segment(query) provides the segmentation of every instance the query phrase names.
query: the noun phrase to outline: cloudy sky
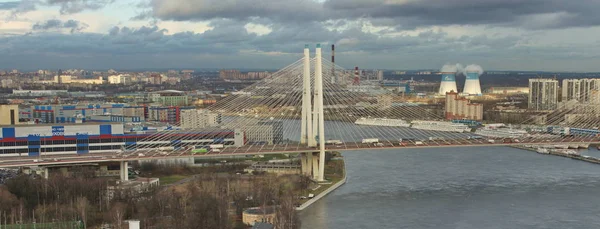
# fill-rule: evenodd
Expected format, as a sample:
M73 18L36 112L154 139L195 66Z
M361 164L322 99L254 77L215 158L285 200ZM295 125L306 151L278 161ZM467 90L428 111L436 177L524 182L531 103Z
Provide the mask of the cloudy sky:
M81 68L96 69L177 68L280 68L300 58L304 44L336 44L336 63L347 68L357 65L363 68L394 69L435 69L446 63L481 64L485 69L508 70L590 71L600 71L600 1L596 0L0 0L0 69L34 69Z

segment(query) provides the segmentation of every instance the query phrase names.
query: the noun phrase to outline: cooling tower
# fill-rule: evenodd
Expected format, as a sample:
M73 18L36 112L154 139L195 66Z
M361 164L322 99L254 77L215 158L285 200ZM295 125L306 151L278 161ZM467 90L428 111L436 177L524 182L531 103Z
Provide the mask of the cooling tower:
M439 94L444 95L448 92L453 91L458 93L456 84L455 77L456 72L442 72L441 85L440 84Z
M473 95L480 95L482 94L480 84L479 77L480 73L479 72L475 72L467 71L466 74L466 79L464 87L463 93Z

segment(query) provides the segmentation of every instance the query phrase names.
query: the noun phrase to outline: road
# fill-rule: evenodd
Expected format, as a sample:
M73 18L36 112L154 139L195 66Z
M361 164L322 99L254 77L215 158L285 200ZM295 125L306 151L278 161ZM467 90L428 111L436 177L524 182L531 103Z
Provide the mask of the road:
M283 144L279 145L249 145L241 147L225 147L218 152L212 151L201 154L193 154L190 149L171 151L160 151L157 149L150 149L96 153L78 155L74 154L70 155L43 155L34 157L26 156L0 157L0 168L31 166L48 166L52 165L86 163L115 162L126 161L149 160L184 158L188 158L192 156L196 158L223 156L253 155L266 154L299 153L316 152L318 148L297 144ZM520 139L519 142L505 142L501 139L493 139L493 142L488 139L451 139L427 140L405 139L401 141L381 141L377 143L347 142L335 145L326 145L326 151L344 151L369 149L373 150L384 149L423 148L460 147L485 146L531 145L555 145L578 144L585 144L600 143L600 138L595 137L591 138L558 138L546 139L532 138Z

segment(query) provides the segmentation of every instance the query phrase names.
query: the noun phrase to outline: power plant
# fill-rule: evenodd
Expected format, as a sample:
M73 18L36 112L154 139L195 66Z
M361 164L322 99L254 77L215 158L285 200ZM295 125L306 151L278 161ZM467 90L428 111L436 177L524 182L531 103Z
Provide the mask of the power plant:
M440 87L439 92L440 95L444 95L448 92L452 91L457 92L457 89L455 77L456 72L442 72L441 75L441 83Z
M475 95L481 95L482 93L479 78L479 76L483 73L483 69L478 65L469 65L465 68L464 72L466 79L463 92L464 94Z
M466 78L462 94L471 95L482 95L482 92L480 84L479 77L483 74L483 70L481 66L473 64L469 65L464 69L461 64L450 65L452 64L446 64L440 69L441 75L441 81L439 91L439 95L444 95L448 92L454 91L458 93L456 82L456 74L460 72L461 73L466 76Z
M455 91L453 92L458 92L457 90L456 81L455 77L456 73L462 70L462 66L459 64L454 65L446 64L441 69L441 82L439 92L440 95L444 95L448 92Z

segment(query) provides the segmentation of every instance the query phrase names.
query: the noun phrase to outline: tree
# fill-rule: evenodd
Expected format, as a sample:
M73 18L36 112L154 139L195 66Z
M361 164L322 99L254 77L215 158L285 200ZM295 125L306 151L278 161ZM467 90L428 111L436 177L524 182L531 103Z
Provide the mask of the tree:
M121 202L117 202L112 205L109 215L110 215L110 219L113 225L113 228L118 229L123 229L123 221L125 217L126 208L127 208L126 204Z
M85 197L78 197L75 202L75 207L80 218L84 225L87 225L87 214L89 203L88 199Z

